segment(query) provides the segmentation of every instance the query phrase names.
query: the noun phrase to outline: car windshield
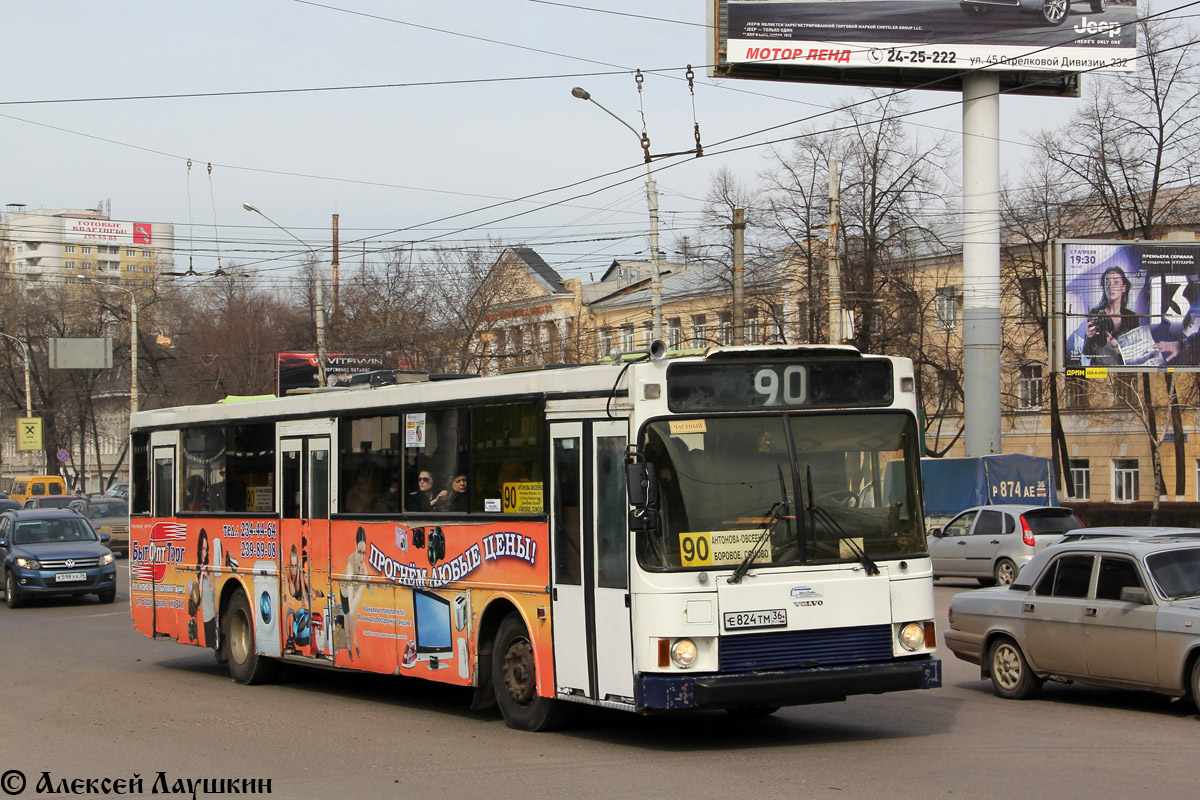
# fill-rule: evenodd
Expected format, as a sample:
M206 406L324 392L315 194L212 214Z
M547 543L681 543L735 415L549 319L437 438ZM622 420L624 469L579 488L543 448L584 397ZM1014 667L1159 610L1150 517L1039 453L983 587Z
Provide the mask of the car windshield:
M124 501L94 501L90 503L87 508L87 516L91 519L122 517L128 516L128 506Z
M912 415L893 412L672 419L650 422L642 436L642 452L659 477L660 512L658 529L638 534L637 551L640 563L650 569L737 566L750 557L754 566L854 560L925 553L926 548L918 492L919 439Z
M1065 509L1047 509L1025 511L1023 515L1033 534L1043 534L1064 533L1084 527L1083 523L1070 511Z
M1200 548L1170 550L1152 554L1146 558L1146 563L1153 579L1164 596L1171 600L1189 597L1200 596Z
M75 517L68 517L59 519L45 520L17 521L14 528L13 543L19 545L47 543L80 542L96 541L98 537L95 532L85 520Z

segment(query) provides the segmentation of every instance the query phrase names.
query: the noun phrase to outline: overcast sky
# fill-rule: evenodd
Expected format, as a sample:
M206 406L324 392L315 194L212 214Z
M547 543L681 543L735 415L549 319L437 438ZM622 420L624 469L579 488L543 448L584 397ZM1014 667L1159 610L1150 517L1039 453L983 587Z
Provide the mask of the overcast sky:
M726 164L751 179L764 165L764 146L723 154L717 143L795 121L866 95L861 89L709 79L705 72L706 0L566 0L444 0L426 3L377 0L209 0L198 4L163 0L57 0L4 4L5 45L0 51L0 201L36 208L88 208L108 199L114 219L175 223L181 269L192 252L198 271L237 261L262 271L295 264L295 259L267 260L294 249L285 236L241 208L248 201L318 249L328 246L331 214L340 214L343 265L356 263L365 241L370 251L414 241L421 247L493 237L532 245L565 275L598 276L613 258L645 258L647 218L639 142L631 131L569 92L577 84L640 131L643 110L654 153L692 148L694 118L710 156L657 163L664 249L692 228L712 174ZM1002 100L1003 172L1017 174L1032 151L1022 146L1026 130L1067 120L1078 100L1009 97ZM948 132L959 147L960 111L953 107L913 118L926 132ZM29 103L94 98L236 92L253 94L86 102ZM913 92L916 108L942 106L958 96L942 92ZM736 142L742 145L787 135L795 126ZM684 69L696 66L694 111ZM631 72L637 67L647 73L641 96ZM317 88L330 91L262 93Z

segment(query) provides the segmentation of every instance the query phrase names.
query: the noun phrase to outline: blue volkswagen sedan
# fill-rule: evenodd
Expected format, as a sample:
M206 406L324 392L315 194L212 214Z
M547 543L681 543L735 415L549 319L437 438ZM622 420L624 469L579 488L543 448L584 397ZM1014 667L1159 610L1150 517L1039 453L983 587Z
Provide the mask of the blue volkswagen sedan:
M30 597L97 594L102 603L114 602L116 594L116 573L113 554L105 545L109 539L107 534L99 535L84 517L72 511L57 509L24 509L6 511L0 514L0 557L3 561L3 582L8 608L19 608Z

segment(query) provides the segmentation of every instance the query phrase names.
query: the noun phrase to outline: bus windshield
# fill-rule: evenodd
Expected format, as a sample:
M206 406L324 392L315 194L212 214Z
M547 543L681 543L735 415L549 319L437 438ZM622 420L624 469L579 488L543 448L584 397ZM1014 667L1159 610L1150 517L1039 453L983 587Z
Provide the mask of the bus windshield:
M646 569L735 567L748 559L754 567L834 562L921 555L926 549L919 497L919 435L912 415L898 412L843 413L665 419L649 423L642 436L642 453L659 477L659 524L657 530L638 533L637 554Z

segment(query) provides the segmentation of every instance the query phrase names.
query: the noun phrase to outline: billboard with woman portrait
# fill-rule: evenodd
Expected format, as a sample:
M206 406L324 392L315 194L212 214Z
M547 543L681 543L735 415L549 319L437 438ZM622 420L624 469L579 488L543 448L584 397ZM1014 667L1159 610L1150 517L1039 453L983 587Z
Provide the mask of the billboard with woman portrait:
M1131 371L1200 368L1200 243L1066 241L1056 243L1056 271L1062 287L1061 320L1063 366L1071 373L1089 368L1106 368Z

